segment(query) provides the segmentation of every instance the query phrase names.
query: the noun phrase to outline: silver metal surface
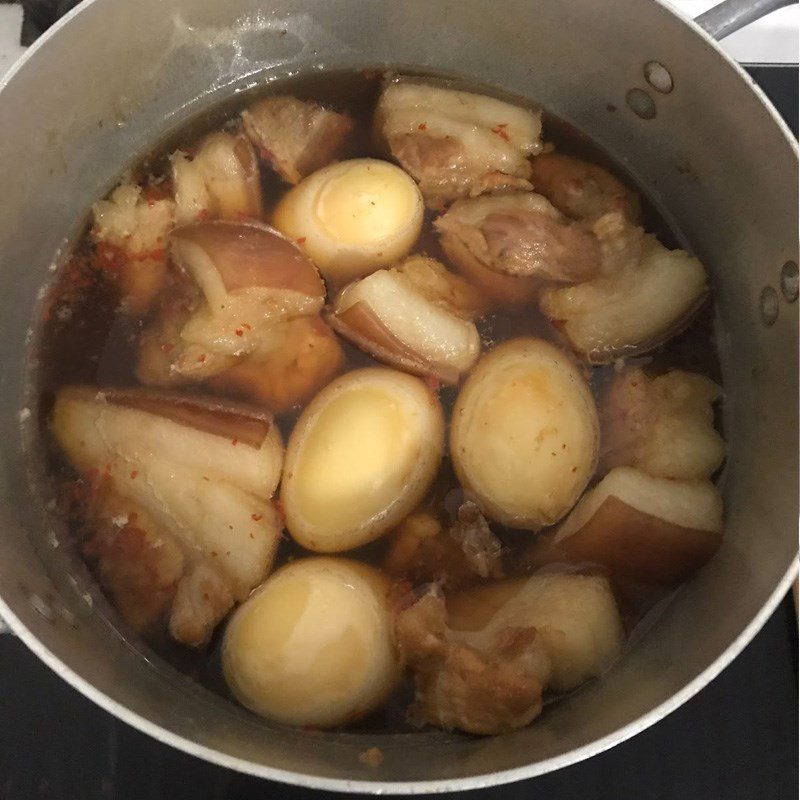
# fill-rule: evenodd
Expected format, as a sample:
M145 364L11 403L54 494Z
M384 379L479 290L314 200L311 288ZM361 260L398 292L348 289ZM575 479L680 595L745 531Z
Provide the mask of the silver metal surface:
M780 310L779 300L777 291L771 286L765 286L761 292L759 302L759 308L762 324L769 326L773 325L777 320Z
M781 287L784 298L787 302L792 303L796 301L800 292L800 287L798 271L798 264L793 261L787 261L783 266L781 272Z
M717 40L722 39L740 29L778 9L798 2L798 0L725 0L697 17L694 21L711 36Z
M133 9L121 0L92 0L65 19L33 47L0 90L0 181L6 199L0 221L0 326L0 435L0 613L38 656L86 695L127 722L176 747L236 770L308 786L367 792L427 792L479 787L534 776L591 756L651 725L697 692L745 646L787 590L795 570L797 507L797 314L783 301L774 326L762 326L758 300L764 285L778 285L783 263L797 260L796 155L791 137L756 87L701 30L653 0L570 0L506 0L500 12L490 0L254 0L139 0ZM60 545L35 483L36 399L25 396L26 358L31 358L29 332L39 287L50 278L53 258L78 231L88 205L114 185L122 169L169 131L238 91L303 70L383 65L403 66L459 76L538 101L591 137L627 168L710 269L716 297L716 327L725 386L724 427L731 449L724 477L726 528L722 550L687 585L609 674L549 708L530 728L502 737L482 739L437 733L366 736L285 729L257 718L187 679L113 624L115 617L69 547ZM656 117L642 120L624 104L629 89L646 87L643 66L653 60L665 66L675 82L671 94L654 94ZM386 757L378 770L359 763L357 755L375 745ZM41 614L35 597L57 613ZM20 407L32 411L21 425Z
M657 91L663 94L668 94L674 89L674 83L670 73L663 64L655 61L651 61L646 63L643 70L644 76L648 83Z

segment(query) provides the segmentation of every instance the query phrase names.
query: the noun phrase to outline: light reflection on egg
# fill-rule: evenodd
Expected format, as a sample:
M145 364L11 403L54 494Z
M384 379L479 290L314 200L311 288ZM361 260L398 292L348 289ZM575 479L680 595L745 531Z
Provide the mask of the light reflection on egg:
M418 238L423 220L424 205L419 189L411 177L398 167L386 161L363 158L339 162L315 172L287 193L275 209L273 220L275 227L297 242L313 260L327 280L340 285L394 262L408 253Z

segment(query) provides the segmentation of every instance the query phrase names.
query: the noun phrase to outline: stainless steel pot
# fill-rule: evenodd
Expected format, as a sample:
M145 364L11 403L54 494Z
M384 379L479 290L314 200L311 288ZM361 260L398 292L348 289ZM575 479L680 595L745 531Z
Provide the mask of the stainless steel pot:
M790 261L797 258L796 154L789 134L756 87L702 31L654 0L537 0L273 0L268 5L256 0L89 0L38 42L0 90L0 181L5 199L0 217L0 272L3 276L0 417L4 445L0 467L0 614L35 653L81 692L122 719L163 741L227 767L292 783L356 791L441 791L490 785L540 774L580 760L622 741L671 712L713 678L751 639L786 591L793 574L797 543L797 317ZM32 446L35 411L25 393L26 358L37 294L56 255L79 228L83 211L113 185L124 163L147 149L161 134L237 91L296 71L397 64L458 75L536 100L589 135L627 168L712 271L726 396L724 426L731 448L724 481L727 523L723 549L677 596L663 615L607 676L548 709L532 727L504 737L482 739L437 733L387 736L305 732L272 726L190 682L136 641L126 641L113 625L113 615L68 548L53 546L52 524L37 498L25 450ZM704 21L711 30L721 30L744 4L736 0ZM358 753L377 744L386 757L379 770L359 764Z

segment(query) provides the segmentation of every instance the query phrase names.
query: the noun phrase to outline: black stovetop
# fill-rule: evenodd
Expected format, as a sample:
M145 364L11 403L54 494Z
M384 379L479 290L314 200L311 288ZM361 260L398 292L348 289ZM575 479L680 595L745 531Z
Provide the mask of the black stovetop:
M552 774L503 787L449 796L467 800L541 798L556 800L796 800L798 794L798 630L794 606L789 596L743 653L711 684L662 722L610 751ZM346 795L310 791L239 775L168 748L113 718L59 679L11 635L0 636L0 800L246 800L270 798L325 800ZM797 134L798 112L798 68L758 66L749 69ZM61 0L65 7L75 0Z

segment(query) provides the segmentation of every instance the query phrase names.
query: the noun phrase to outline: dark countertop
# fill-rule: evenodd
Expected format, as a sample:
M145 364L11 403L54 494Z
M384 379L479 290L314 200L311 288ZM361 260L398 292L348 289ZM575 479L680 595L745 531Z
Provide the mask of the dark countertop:
M512 800L541 797L550 800L775 800L798 798L798 630L794 606L789 596L747 648L715 681L666 719L632 739L585 762L539 778L489 790L448 795L453 798ZM160 744L108 715L58 678L12 636L0 636L0 800L235 800L275 798L326 800L347 795L318 793L243 776L207 763ZM797 133L798 107L798 70L791 67L750 67L752 73Z

